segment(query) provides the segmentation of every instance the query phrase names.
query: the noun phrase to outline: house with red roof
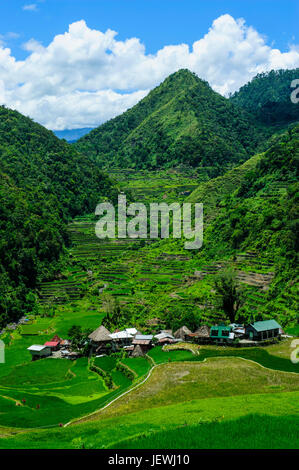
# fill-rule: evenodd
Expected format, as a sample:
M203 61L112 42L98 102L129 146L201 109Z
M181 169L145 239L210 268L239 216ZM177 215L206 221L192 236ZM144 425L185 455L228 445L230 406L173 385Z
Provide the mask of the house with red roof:
M51 351L57 351L59 349L60 343L59 341L49 341L43 344L46 345L44 346L51 348Z

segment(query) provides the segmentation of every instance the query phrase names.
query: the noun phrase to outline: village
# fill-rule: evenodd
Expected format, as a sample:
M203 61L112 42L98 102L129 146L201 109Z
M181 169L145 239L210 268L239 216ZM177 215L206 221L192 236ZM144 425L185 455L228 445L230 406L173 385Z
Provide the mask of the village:
M130 357L138 357L145 356L150 349L157 346L163 347L167 345L173 345L183 343L204 344L241 347L260 346L270 344L279 340L285 335L281 326L273 319L269 320L257 321L251 324L245 325L235 323L228 325L223 324L210 327L206 325L202 325L194 333L186 326L180 327L177 331L167 330L161 330L156 334L143 334L134 327L127 328L123 330L116 329L112 334L105 326L101 325L88 336L87 342L89 355L99 357L123 350ZM61 338L56 334L52 339L46 342L42 345L34 344L27 348L32 356L32 360L51 357L54 358L63 358L73 360L81 356L82 352L73 346L71 340Z

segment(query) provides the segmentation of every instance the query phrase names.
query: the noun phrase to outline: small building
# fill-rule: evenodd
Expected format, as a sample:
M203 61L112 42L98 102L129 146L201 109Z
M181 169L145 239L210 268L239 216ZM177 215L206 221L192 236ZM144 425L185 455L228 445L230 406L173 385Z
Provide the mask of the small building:
M111 343L111 338L109 330L107 330L102 324L101 326L91 333L88 337L91 341L92 352L97 352L105 350L108 343Z
M161 345L172 344L182 341L179 339L173 339L169 337L165 337L158 340L158 345Z
M43 345L33 345L26 349L31 353L32 357L32 360L35 360L46 357L51 356L52 352L51 348L49 346Z
M57 351L59 348L60 342L58 341L49 341L44 344L44 345L50 348L51 348L52 351Z
M229 326L221 325L215 325L217 326L212 326L210 330L210 338L216 342L221 343L228 343L233 341L235 337L234 333L230 331L232 330Z
M131 354L132 357L141 357L145 355L146 353L144 349L143 349L141 345L136 345L134 348L134 349Z
M159 332L162 334L163 334L163 333L171 335L173 338L173 331L170 329L164 329Z
M195 336L196 337L200 339L206 339L210 337L210 327L209 327L206 325L202 325L196 330L194 334Z
M132 328L126 328L126 330L125 331L129 334L133 336L135 336L138 332L136 328L134 327Z
M183 340L181 341L186 341L190 340L190 334L192 334L191 330L190 330L185 326L183 326L177 330L174 334L174 338L179 339Z
M165 332L162 332L154 336L156 340L160 341L160 340L165 338L169 338L173 340L175 339L173 335L169 333Z
M210 327L209 327L206 325L201 325L194 333L190 333L189 338L191 340L202 343L202 342L206 343L210 342Z
M245 327L245 336L254 341L260 341L265 340L271 338L280 336L280 330L283 328L275 321L277 320L271 319L273 320L258 321L251 324Z
M141 348L143 355L151 348L152 344L153 335L136 335L132 342L132 344L134 347L134 352L137 347L138 346L137 352L138 350L139 352Z
M51 342L59 342L60 345L63 340L61 339L63 338L61 338L56 334L51 340Z
M110 334L110 339L112 340L113 348L114 349L116 349L120 347L127 346L131 344L134 337L133 335L129 333L125 330L121 331L120 331Z
M70 341L66 339L62 339L60 342L60 346L64 348L68 348L71 344L71 342Z

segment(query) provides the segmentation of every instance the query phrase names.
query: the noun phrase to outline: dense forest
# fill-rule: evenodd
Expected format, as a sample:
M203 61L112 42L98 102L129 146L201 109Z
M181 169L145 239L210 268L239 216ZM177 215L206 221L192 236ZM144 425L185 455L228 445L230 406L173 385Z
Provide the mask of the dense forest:
M18 318L22 312L34 307L34 296L30 290L35 287L37 280L53 277L59 270L59 263L68 239L65 228L67 222L76 215L92 212L101 196L113 196L113 188L109 179L89 157L79 155L77 151L65 142L60 140L51 132L15 111L0 107L0 256L0 324L4 324L9 320Z
M188 70L180 70L170 76L135 106L120 116L95 129L77 141L75 147L84 154L91 155L104 165L134 168L165 168L185 164L195 167L206 167L210 169L210 176L215 176L224 172L224 170L245 160L255 152L257 146L268 132L265 126L256 123L251 115L212 90L209 85Z
M299 106L290 100L291 94L294 90L291 86L293 80L297 80L299 76L299 68L291 70L277 70L259 74L251 81L242 87L230 97L231 102L251 112L261 122L274 125L295 122L299 120Z

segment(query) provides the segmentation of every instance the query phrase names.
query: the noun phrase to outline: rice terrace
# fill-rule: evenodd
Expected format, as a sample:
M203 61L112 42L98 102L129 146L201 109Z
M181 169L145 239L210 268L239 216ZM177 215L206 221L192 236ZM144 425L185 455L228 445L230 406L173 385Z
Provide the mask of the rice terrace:
M0 449L250 449L299 449L298 195L299 113L296 84L299 79L299 54L295 46L287 53L272 49L252 26L223 12L187 54L188 45L162 47L157 53L147 53L138 38L119 40L113 30L90 29L84 19L70 24L67 32L52 34L46 46L31 37L15 58L5 42L20 38L0 30L0 321ZM44 10L53 18L48 1L22 6L22 15L37 15L45 26ZM100 230L113 224L112 236L99 236L99 217L104 215ZM175 207L182 209L179 236L175 236ZM82 10L99 15L99 9L88 1ZM236 59L249 50L239 71L234 69ZM166 208L169 230L163 231L162 207ZM191 207L204 207L200 224ZM184 218L184 207L190 207L189 229ZM7 56L7 68L1 68L1 52ZM213 41L216 34L218 51L213 59ZM39 72L37 64L43 64L50 75ZM151 210L153 206L161 208L155 213L153 230ZM64 72L61 78L57 69L62 59ZM231 36L241 43L229 46ZM259 57L270 52L265 64ZM228 76L217 75L218 67ZM22 101L28 93L28 107ZM146 80L141 69L146 64ZM205 50L212 51L208 61ZM6 15L13 15L8 5ZM29 98L31 88L37 91Z

